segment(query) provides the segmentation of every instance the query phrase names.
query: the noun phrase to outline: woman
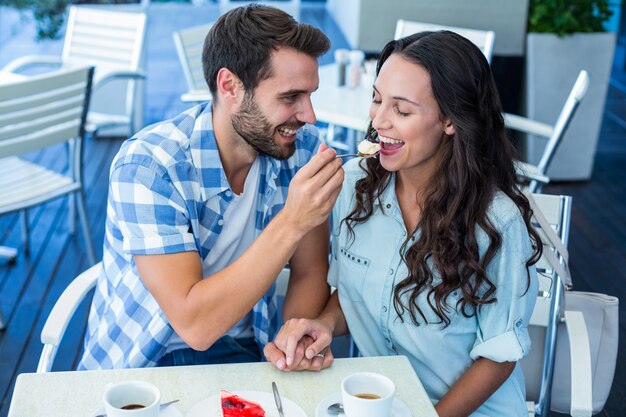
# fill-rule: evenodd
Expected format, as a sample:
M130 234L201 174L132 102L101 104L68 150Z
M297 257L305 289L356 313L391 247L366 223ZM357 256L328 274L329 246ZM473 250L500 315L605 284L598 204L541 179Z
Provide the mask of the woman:
M333 211L334 220L332 262L328 282L337 288L322 314L315 320L289 320L264 352L279 369L318 369L333 362L331 352L321 357L332 337L349 331L363 356L406 354L423 383L440 416L526 416L523 374L516 362L528 353L530 344L527 328L538 290L534 264L541 255L539 235L531 228L529 203L518 188L513 162L514 149L505 131L498 94L486 58L470 41L450 31L419 33L387 44L379 60L371 110L372 138L380 143L380 157L347 162L343 189Z

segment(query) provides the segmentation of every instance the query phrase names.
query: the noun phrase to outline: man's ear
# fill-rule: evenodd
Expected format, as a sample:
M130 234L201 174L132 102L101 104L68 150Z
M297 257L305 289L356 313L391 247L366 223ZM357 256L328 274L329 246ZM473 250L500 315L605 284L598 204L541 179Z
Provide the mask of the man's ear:
M453 125L451 120L449 118L444 120L444 133L448 136L454 136L456 132L455 129L454 125Z
M217 92L221 100L234 103L238 101L238 97L243 95L243 86L240 80L233 72L226 68L222 68L218 71L217 78Z

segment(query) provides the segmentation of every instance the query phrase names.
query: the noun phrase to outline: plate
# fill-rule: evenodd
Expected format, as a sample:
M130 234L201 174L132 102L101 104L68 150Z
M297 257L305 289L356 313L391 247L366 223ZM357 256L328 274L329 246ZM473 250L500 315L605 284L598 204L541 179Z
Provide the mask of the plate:
M337 415L330 414L326 411L330 405L341 401L341 392L335 392L324 399L319 403L316 409L315 417L337 417ZM394 398L392 409L391 417L412 417L410 410L406 404L400 400L396 398ZM343 417L343 414L338 415Z
M219 393L198 402L187 412L186 417L221 417L221 397ZM261 405L264 409L266 413L266 417L278 417L278 412L274 400L273 394L269 392L257 391L228 391L231 393L239 396L247 400L255 402ZM283 396L281 396L284 414L290 417L308 417L303 409L294 402Z
M167 406L163 407L160 411L159 417L183 417L183 415L180 411L177 406L178 405L174 403ZM91 415L94 416L100 415L105 413L104 407L102 407L96 411Z

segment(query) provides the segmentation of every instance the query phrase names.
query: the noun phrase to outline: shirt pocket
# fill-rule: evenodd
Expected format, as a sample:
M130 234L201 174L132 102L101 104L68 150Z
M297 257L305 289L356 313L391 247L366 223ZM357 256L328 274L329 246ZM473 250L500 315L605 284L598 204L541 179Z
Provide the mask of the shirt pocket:
M370 268L371 262L369 258L360 255L344 247L340 247L336 260L337 267L338 289L342 295L348 297L351 301L363 302L363 294L368 272Z

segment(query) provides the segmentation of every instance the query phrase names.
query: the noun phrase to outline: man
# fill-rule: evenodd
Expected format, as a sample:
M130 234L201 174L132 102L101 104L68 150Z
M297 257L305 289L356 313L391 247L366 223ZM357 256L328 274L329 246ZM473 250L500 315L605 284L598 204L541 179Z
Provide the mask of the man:
M326 281L329 234L328 215L344 181L340 162L331 149L315 154L319 141L311 124L316 122L309 95L318 87L317 58L329 49L329 40L322 32L308 25L298 24L292 17L277 9L253 5L235 9L219 18L206 37L202 58L205 76L214 100L189 110L171 120L147 127L124 144L112 164L102 270L94 296L80 369L134 367L250 361L261 360L261 348L273 338L278 326L273 282L285 264L290 263L291 275L283 311L284 317L314 317L320 312L329 296Z

